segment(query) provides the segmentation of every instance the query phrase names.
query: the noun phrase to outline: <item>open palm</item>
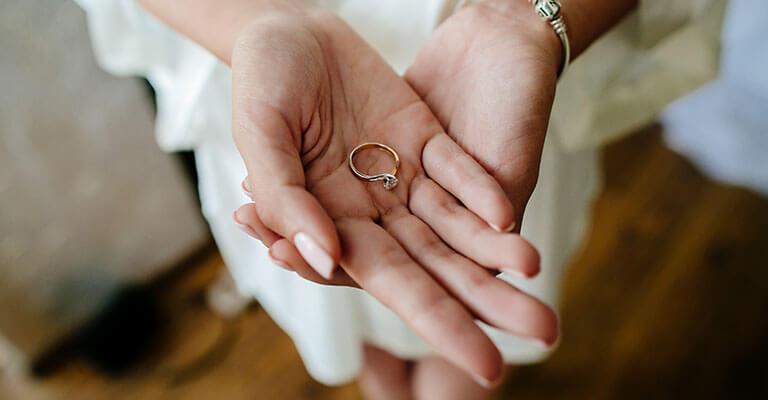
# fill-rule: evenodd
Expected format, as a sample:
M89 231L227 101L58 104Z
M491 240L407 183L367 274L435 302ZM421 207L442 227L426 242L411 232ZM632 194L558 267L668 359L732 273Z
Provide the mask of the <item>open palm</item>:
M484 1L463 7L442 24L422 48L415 62L406 74L406 79L430 107L452 138L479 162L502 186L514 205L518 227L526 204L536 184L541 154L554 96L558 70L561 59L561 45L550 26L538 19L527 2L506 1Z
M469 372L493 382L500 375L502 366L499 352L474 321L475 317L504 330L550 343L557 337L556 318L547 306L493 276L488 269L508 271L531 277L538 272L538 254L520 236L502 232L514 222L513 208L499 184L446 134L440 123L411 87L341 20L327 12L275 15L256 22L242 33L233 55L233 121L235 141L249 172L248 182L253 202L240 211L277 258L311 280L359 285L399 315L440 353ZM381 142L397 150L401 158L398 187L388 192L380 182L362 182L348 168L347 157L352 148L364 142ZM360 154L358 167L373 174L391 170L392 159L372 151ZM344 270L330 277L338 262Z

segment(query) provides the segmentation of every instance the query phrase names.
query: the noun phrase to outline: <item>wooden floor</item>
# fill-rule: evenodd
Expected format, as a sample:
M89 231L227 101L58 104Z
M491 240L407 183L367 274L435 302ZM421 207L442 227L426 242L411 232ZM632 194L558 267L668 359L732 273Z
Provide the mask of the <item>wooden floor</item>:
M652 128L607 148L604 155L605 189L597 202L592 227L583 251L575 258L564 288L562 315L564 334L561 348L548 362L515 370L497 395L498 399L737 399L768 398L768 201L742 189L717 184L701 176L687 161L663 147L657 127ZM134 372L120 379L103 378L82 362L73 361L52 377L34 382L6 378L0 381L0 399L360 399L355 385L329 389L312 381L305 371L290 341L257 306L235 321L222 321L207 310L200 292L214 277L222 262L214 255L169 286L164 296L175 317L169 334L159 340L157 352Z

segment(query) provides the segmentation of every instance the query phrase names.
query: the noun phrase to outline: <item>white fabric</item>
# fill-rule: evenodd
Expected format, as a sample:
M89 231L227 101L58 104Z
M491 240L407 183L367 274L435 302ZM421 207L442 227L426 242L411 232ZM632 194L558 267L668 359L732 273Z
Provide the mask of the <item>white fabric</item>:
M706 173L718 180L745 186L768 197L768 83L768 75L764 72L768 63L768 26L765 21L768 14L768 0L732 0L729 5L723 32L722 68L720 77L714 82L673 104L662 114L662 121L665 127L665 138L670 147L686 155Z
M255 296L278 324L292 337L310 374L325 384L345 383L355 377L361 364L361 343L367 340L405 358L417 358L431 353L430 348L395 315L361 290L318 286L270 264L265 248L240 232L231 221L232 212L247 200L238 187L246 172L231 139L230 70L213 56L168 29L127 0L77 0L87 11L97 57L105 68L118 75L146 75L156 89L158 104L157 135L161 147L167 150L196 149L203 211L240 291ZM615 109L616 105L601 98L605 95L620 102L627 118L639 112L646 121L669 97L714 74L714 64L706 64L695 70L695 78L674 83L675 90L655 99L653 89L643 90L640 103L628 113L626 90L643 88L644 70L655 88L667 79L683 76L692 66L685 63L663 62L677 47L694 43L706 56L714 52L696 32L668 44L642 13L619 31L620 38L605 38L594 52L601 60L592 61L589 55L578 61L564 78L563 89L573 93L558 94L553 120L553 131L546 140L539 183L527 210L522 233L541 250L543 273L531 282L506 278L555 307L561 277L568 257L582 233L588 205L597 187L596 144L633 124L602 120L604 108ZM316 0L319 5L335 10L399 71L404 71L430 33L455 8L457 0ZM489 333L509 363L532 363L546 357L547 352L520 338L487 327ZM675 0L672 15L677 17L663 20L665 32L680 30L701 14L700 8L711 10L718 0ZM673 4L665 0L644 1L642 11L653 9L652 4ZM603 66L596 71L585 70L596 63ZM624 75L628 62L636 64Z
M558 132L562 144L570 150L600 145L637 129L651 120L668 103L716 77L718 67L719 39L726 0L641 0L637 11L627 18L609 34L594 43L567 71L559 86L551 123L553 131Z

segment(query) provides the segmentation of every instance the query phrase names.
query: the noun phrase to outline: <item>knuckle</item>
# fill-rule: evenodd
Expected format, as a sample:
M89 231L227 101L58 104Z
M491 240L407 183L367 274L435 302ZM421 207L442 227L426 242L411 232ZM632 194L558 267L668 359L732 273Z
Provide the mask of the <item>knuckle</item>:
M430 324L442 320L444 316L450 315L455 312L457 306L454 300L449 297L444 293L438 292L436 291L421 301L410 313L409 318L415 325L426 324Z
M466 278L468 283L467 288L469 295L472 296L479 295L483 293L487 293L489 287L497 283L498 280L486 270L479 266L472 271Z
M434 257L445 262L454 261L457 254L443 242L440 238L433 234L430 229L427 236L428 237L423 244L422 250L425 254L429 254Z

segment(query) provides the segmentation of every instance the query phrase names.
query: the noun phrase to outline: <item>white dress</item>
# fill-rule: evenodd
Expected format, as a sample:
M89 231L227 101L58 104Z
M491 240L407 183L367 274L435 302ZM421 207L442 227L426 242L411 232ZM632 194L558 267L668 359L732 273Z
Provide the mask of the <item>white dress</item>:
M97 58L104 68L118 75L139 75L147 77L157 91L157 142L165 150L195 149L197 158L202 206L218 246L241 292L254 296L271 316L292 338L310 374L325 384L341 384L354 379L362 363L362 342L373 343L405 358L417 358L431 353L431 349L395 315L362 290L317 285L270 264L266 248L240 231L232 222L232 212L248 200L239 188L246 171L231 138L231 70L207 52L169 29L129 0L77 0L86 11ZM717 34L725 0L643 0L639 10L612 33L603 38L573 65L561 83L543 156L540 180L527 209L522 232L542 253L542 274L531 281L508 280L556 307L561 278L568 259L583 233L589 204L598 187L597 145L650 120L666 103L714 77L717 65ZM454 8L458 0L314 0L319 5L336 11L401 73L411 63L421 44ZM509 363L528 363L542 360L548 354L524 339L484 326Z

